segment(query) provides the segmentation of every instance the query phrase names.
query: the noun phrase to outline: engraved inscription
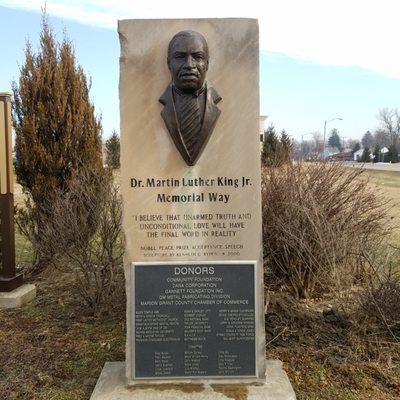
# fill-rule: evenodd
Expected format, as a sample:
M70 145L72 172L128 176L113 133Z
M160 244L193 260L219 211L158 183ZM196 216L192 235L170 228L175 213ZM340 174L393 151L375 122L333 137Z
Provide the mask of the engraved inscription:
M184 264L176 265L172 264L138 264L133 267L134 275L135 301L134 314L135 318L134 335L135 378L186 377L218 377L255 376L255 335L254 264L246 263L230 263Z

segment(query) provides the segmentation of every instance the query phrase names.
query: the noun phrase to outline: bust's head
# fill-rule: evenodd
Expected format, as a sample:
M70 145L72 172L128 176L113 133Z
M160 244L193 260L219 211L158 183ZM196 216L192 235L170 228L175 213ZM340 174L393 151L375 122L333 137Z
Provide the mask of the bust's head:
M192 93L202 88L204 84L209 62L209 55L208 46L206 40L200 33L188 30L182 31L174 35L169 44L167 61L169 70L170 70L173 84L181 91L187 93Z

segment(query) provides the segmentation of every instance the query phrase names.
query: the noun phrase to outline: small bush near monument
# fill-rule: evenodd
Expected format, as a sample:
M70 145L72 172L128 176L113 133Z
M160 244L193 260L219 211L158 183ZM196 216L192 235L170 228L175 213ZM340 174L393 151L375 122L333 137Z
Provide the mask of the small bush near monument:
M16 139L15 146L16 157L15 168L17 180L29 197L20 226L30 219L30 228L25 230L31 240L36 256L35 264L38 268L45 265L51 255L43 251L47 246L41 233L53 212L51 202L59 189L65 189L82 164L102 170L101 147L101 124L94 112L94 107L89 98L90 85L81 67L77 65L72 43L65 37L59 44L44 15L40 40L40 50L35 54L28 43L25 52L25 62L21 68L19 82L13 84L14 101L13 114Z
M349 170L333 163L293 164L289 163L279 168L264 168L262 180L263 206L263 228L264 254L267 271L272 276L267 280L285 286L298 298L308 298L331 290L343 280L350 284L361 275L360 269L367 263L364 253L371 251L381 243L388 231L385 202L378 198L365 180L361 179L363 169Z
M99 172L95 169L82 167L70 181L68 187L63 190L59 190L53 198L51 206L52 220L48 222L41 233L48 247L46 252L53 255L53 265L57 268L71 272L75 278L74 289L87 307L87 311L94 314L106 305L113 301L115 293L123 289L123 267L122 263L123 249L121 228L122 208L119 190L114 183L112 174Z
M369 331L374 331L375 335L383 336L385 335L390 337L396 342L400 342L400 272L399 268L400 260L400 250L394 246L389 245L381 248L381 251L368 256L368 263L373 272L369 277L368 281L360 293L359 304L358 322L360 327L365 329L367 326Z

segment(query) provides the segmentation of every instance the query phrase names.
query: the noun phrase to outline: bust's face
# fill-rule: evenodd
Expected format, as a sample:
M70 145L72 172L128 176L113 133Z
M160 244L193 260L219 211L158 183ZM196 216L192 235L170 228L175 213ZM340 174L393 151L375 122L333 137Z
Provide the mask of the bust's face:
M208 55L201 38L194 35L186 36L176 38L170 50L169 55L168 65L171 72L172 80L175 86L180 90L187 93L192 93L198 90L203 86L208 68Z

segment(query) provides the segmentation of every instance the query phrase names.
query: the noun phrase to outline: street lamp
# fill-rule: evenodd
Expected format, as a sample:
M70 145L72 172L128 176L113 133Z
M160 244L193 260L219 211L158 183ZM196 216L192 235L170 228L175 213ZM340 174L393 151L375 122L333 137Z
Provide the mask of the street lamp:
M335 120L343 120L343 118L339 117L337 117L329 120L325 120L324 125L324 132L323 149L323 159L325 159L325 155L326 139L326 125L330 122L331 122Z

